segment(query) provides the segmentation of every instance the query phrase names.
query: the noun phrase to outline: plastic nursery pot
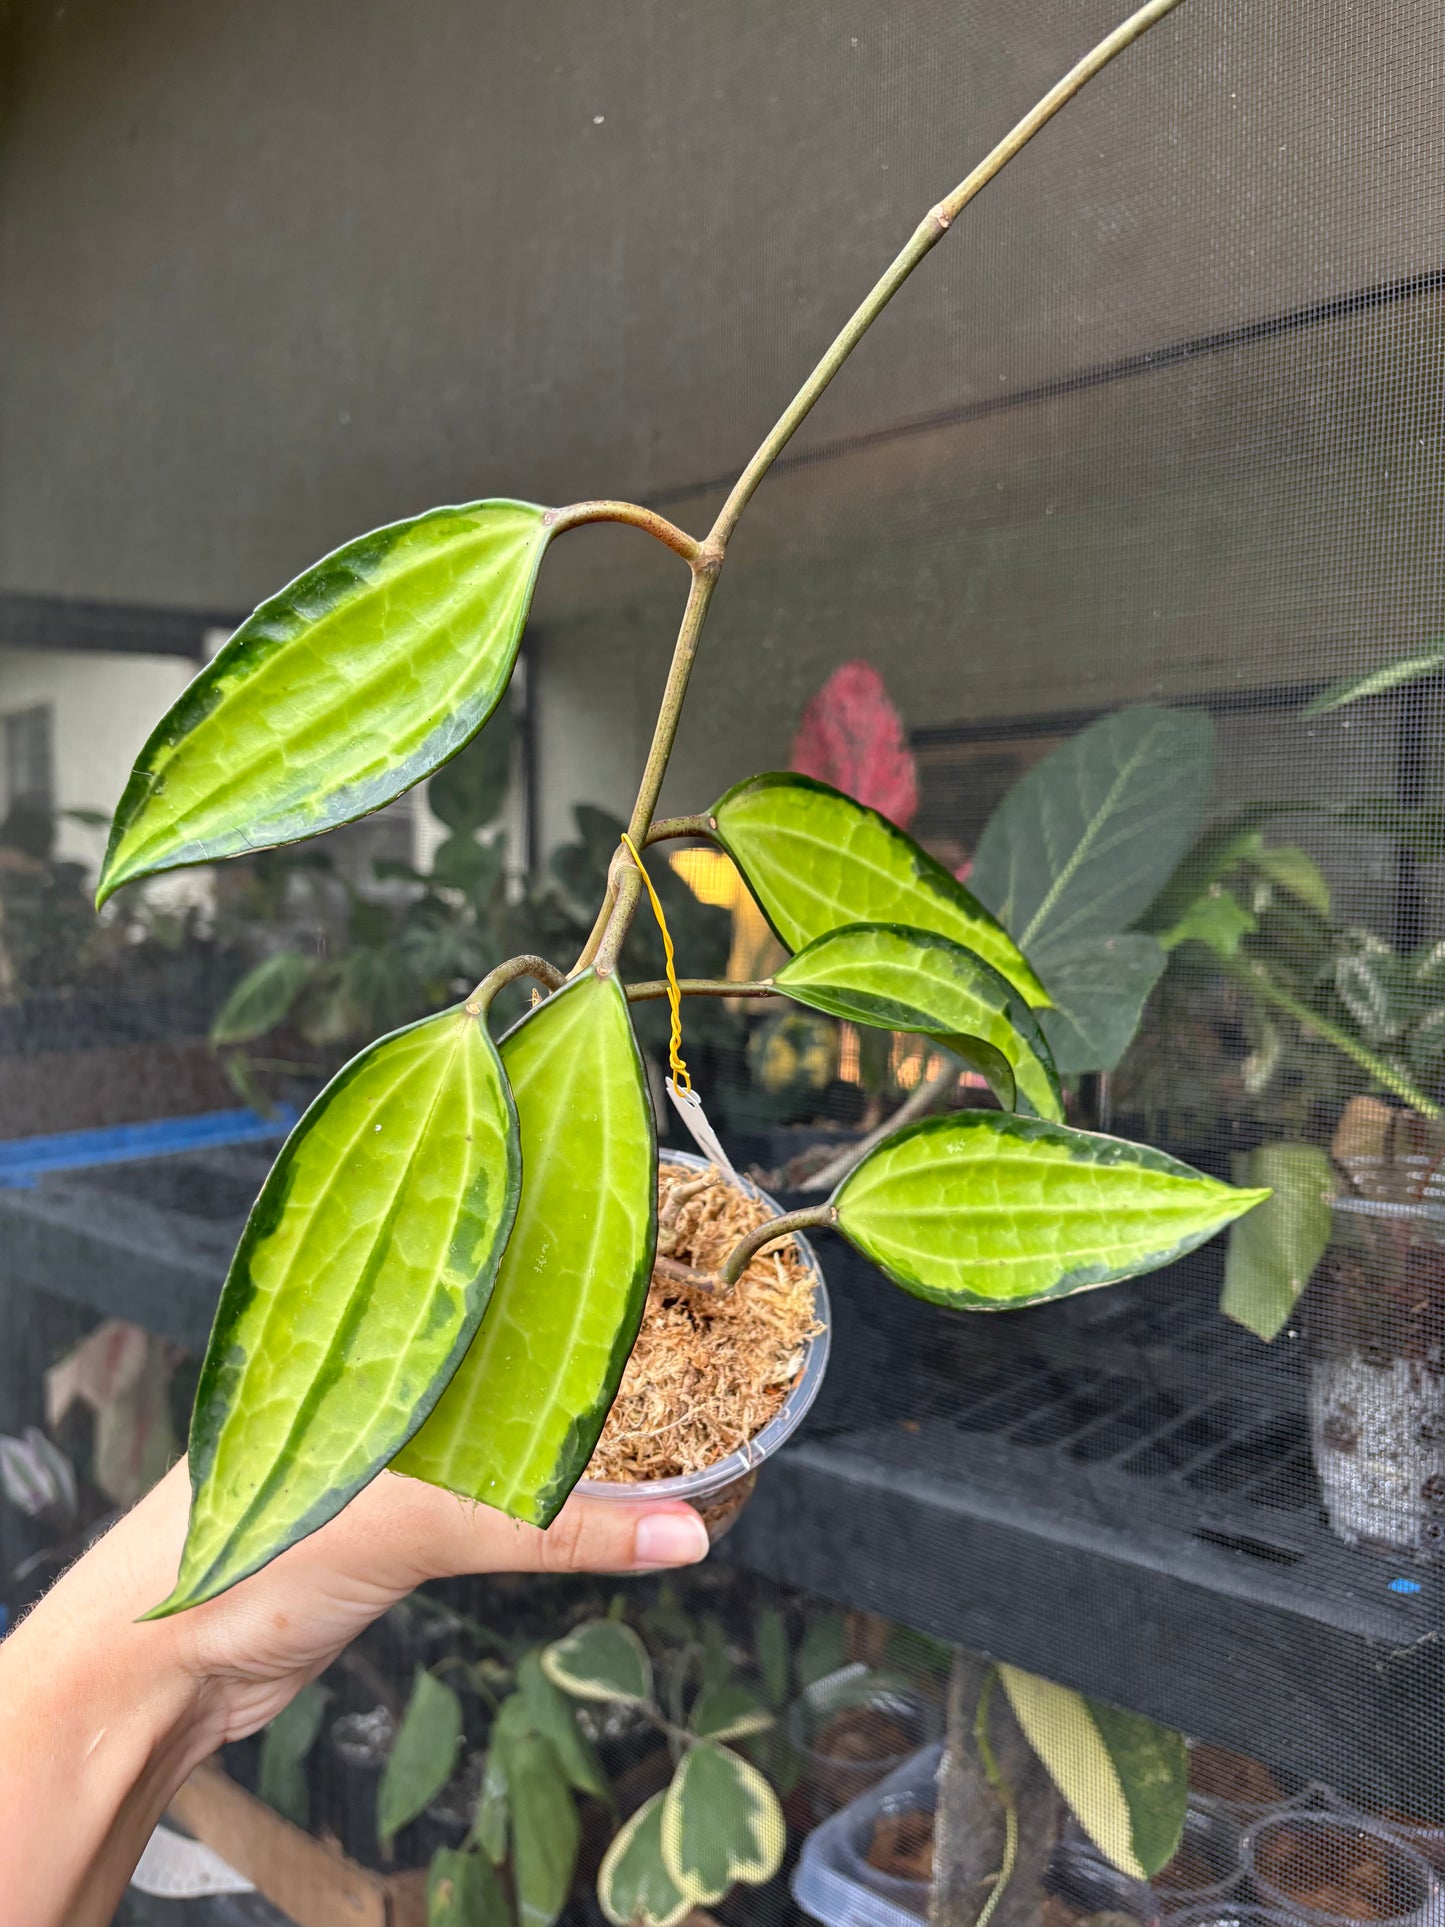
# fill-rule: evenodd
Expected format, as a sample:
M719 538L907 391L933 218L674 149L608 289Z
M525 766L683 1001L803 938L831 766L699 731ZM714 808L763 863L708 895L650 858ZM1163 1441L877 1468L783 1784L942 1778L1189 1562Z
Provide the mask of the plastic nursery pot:
M1428 1864L1413 1848L1381 1826L1347 1815L1288 1813L1257 1822L1243 1837L1243 1863L1258 1903L1299 1927L1344 1927L1348 1924L1376 1921L1424 1927L1440 1918L1440 1893Z
M1315 1806L1329 1801L1327 1795L1299 1774L1269 1765L1252 1757L1204 1742L1189 1743L1189 1784L1191 1793L1200 1796L1228 1815L1241 1832L1255 1821L1296 1805Z
M1424 1560L1445 1555L1445 1198L1428 1194L1422 1203L1404 1203L1368 1196L1335 1199L1334 1234L1308 1305L1309 1406L1313 1452L1330 1526L1339 1537L1352 1544Z
M921 1829L930 1822L936 1801L936 1774L942 1746L933 1744L912 1755L883 1780L809 1832L791 1882L793 1897L803 1911L827 1927L912 1927L928 1913L931 1880L927 1877L908 1877L879 1868L870 1857L880 1825L898 1830L915 1820Z
M909 1757L879 1784L863 1793L808 1834L790 1884L799 1908L826 1927L913 1927L928 1916L931 1890L932 1830L941 1742L935 1742ZM1158 1903L1148 1886L1123 1876L1091 1848L1064 1842L1057 1847L1043 1881L1044 1893L1066 1914L1081 1920L1100 1914L1120 1915L1150 1927L1158 1927ZM909 1874L888 1870L910 1866Z
M821 1820L877 1784L919 1748L937 1739L943 1731L943 1708L902 1677L854 1663L824 1677L806 1689L791 1705L787 1718L788 1736L799 1761L815 1817Z
M1169 1863L1154 1875L1152 1884L1168 1914L1176 1911L1224 1905L1239 1892L1241 1873L1241 1833L1235 1820L1223 1806L1206 1796L1190 1793L1179 1849Z
M819 1393L828 1358L831 1332L831 1313L823 1271L809 1242L796 1232L792 1237L814 1282L814 1309L821 1331L806 1344L802 1367L780 1410L755 1436L712 1466L678 1476L632 1483L582 1479L575 1489L589 1498L635 1507L649 1507L661 1500L684 1499L698 1511L714 1544L730 1529L756 1485L759 1469L796 1431ZM702 1172L710 1168L708 1159L669 1147L661 1153L662 1162ZM774 1217L785 1215L774 1199L740 1174L733 1180L739 1189L766 1206Z

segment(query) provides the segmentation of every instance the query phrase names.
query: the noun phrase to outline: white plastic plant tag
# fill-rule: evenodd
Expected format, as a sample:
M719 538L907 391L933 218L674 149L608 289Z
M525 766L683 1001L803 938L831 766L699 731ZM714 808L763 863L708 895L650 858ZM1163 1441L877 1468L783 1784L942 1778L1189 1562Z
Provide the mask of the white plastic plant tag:
M729 1178L736 1178L737 1175L704 1111L701 1099L696 1090L681 1091L669 1076L666 1080L667 1093L681 1120L703 1154Z
M153 1897L183 1899L255 1891L252 1883L232 1868L205 1844L178 1834L163 1826L156 1827L142 1854L130 1883L140 1892Z

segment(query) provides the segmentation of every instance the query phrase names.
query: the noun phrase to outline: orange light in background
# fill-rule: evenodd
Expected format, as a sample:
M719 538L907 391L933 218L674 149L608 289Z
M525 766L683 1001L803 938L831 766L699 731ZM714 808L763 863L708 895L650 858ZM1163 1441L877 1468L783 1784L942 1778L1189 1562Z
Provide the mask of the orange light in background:
M731 981L750 981L770 974L785 955L743 882L731 858L719 850L697 845L670 853L667 861L700 902L730 910L733 921L733 937L725 975ZM684 960L682 974L688 974Z

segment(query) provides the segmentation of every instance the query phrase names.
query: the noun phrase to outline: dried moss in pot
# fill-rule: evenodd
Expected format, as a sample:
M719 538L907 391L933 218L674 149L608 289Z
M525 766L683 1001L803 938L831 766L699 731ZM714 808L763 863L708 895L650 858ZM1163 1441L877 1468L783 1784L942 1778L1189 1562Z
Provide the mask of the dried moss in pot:
M588 1479L633 1484L700 1473L750 1443L777 1416L802 1376L808 1343L824 1329L816 1316L817 1275L795 1238L756 1253L731 1292L685 1283L670 1269L655 1272L641 1328L617 1396L587 1470ZM731 1182L713 1165L703 1171L666 1161L659 1168L659 1256L680 1270L716 1274L740 1239L778 1213L761 1195Z

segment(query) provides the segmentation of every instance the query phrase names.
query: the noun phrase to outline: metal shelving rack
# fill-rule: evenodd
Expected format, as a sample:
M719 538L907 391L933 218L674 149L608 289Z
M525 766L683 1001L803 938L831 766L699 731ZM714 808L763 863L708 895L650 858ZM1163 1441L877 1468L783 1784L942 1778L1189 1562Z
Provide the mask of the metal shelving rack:
M1262 1346L1218 1315L1219 1255L1208 1249L1157 1277L1009 1316L952 1316L900 1294L838 1239L823 1245L835 1307L835 1366L807 1430L766 1472L726 1551L767 1575L1033 1669L1199 1734L1340 1782L1343 1759L1373 1791L1445 1789L1445 1735L1417 1712L1445 1698L1444 1586L1438 1571L1398 1565L1338 1543L1325 1524L1308 1452L1301 1339ZM0 1246L6 1278L137 1320L196 1349L203 1344L225 1267L271 1154L258 1143L44 1176L31 1189L0 1191Z

